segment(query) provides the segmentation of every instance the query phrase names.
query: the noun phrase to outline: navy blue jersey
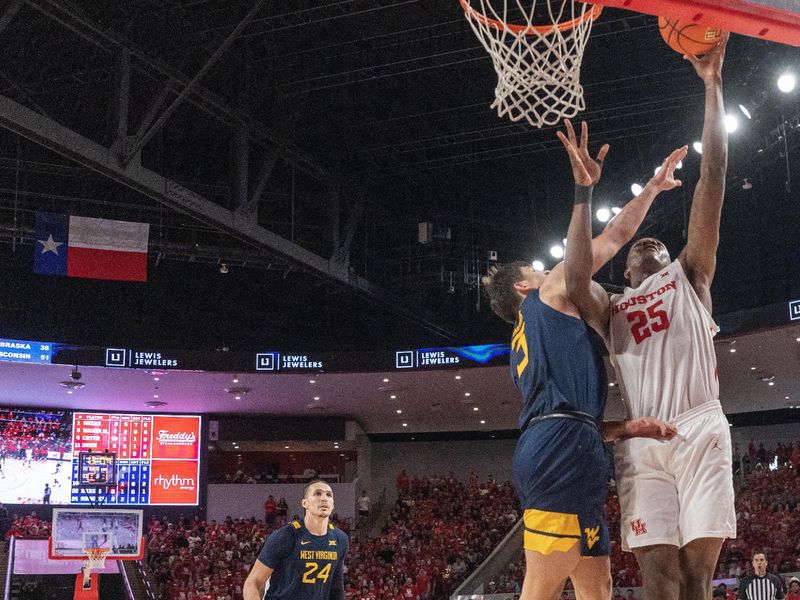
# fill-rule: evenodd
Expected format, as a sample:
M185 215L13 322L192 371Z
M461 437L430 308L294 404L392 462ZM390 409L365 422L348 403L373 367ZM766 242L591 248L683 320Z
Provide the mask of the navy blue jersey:
M599 340L583 320L561 313L540 301L538 290L532 290L522 303L512 338L511 351L511 368L514 381L522 396L523 406L519 422L521 428L532 417L553 413L558 410L582 411L591 415L599 421L604 413L607 394L607 377L605 367L597 348Z
M294 521L269 535L258 558L260 562L273 570L265 596L266 600L328 600L332 597L340 597L331 592L338 589L343 593L343 579L344 559L349 548L349 540L345 533L331 525L325 535L319 536L311 534L300 521Z

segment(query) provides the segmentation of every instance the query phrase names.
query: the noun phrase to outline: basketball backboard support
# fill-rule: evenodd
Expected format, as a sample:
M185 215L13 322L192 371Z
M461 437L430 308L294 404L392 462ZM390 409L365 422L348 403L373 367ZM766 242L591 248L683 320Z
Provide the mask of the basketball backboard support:
M597 4L659 16L700 23L725 30L766 40L800 47L800 2L796 0L592 0L591 4Z
M144 556L143 527L143 512L139 510L111 509L91 509L55 508L53 512L52 529L48 552L50 559L61 560L86 559L88 549L106 549L109 553L106 559L115 560L138 560Z

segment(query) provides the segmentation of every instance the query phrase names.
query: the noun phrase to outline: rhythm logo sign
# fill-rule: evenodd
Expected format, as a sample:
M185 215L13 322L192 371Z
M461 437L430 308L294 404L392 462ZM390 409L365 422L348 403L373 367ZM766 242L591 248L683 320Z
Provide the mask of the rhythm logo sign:
M198 461L180 460L155 460L151 462L150 504L198 504Z

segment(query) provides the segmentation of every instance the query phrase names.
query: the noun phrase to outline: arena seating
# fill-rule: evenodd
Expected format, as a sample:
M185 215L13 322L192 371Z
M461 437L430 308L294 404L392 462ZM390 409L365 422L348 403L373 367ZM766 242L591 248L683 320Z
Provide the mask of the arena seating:
M466 484L450 477L398 478L399 498L379 536L358 543L352 540L346 580L349 598L359 600L409 600L427 596L428 600L445 599L491 551L519 518L517 500L510 482L480 481L473 475ZM242 584L268 533L286 523L282 516L272 526L253 518L229 518L219 523L184 517L177 520L152 519L147 526L147 561L167 600L235 600L241 597ZM755 468L746 479L746 484L736 501L739 538L724 543L717 574L719 578L751 574L750 555L755 548L766 551L772 572L797 571L800 548L800 478L793 464L791 447L784 447L785 461L780 461L778 470ZM612 541L612 571L615 587L640 587L641 577L633 555L622 552L618 541ZM50 524L33 513L24 517L15 515L9 536L47 538ZM506 572L488 586L487 591L518 593L524 574L524 560L511 564ZM606 508L612 540L619 540L619 503L613 487L609 491Z

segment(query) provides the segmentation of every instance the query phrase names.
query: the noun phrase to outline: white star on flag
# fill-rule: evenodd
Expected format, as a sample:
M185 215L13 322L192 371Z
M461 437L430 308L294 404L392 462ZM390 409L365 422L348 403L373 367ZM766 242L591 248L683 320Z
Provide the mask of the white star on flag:
M57 255L59 255L58 248L59 246L64 244L64 242L55 242L51 233L49 235L47 240L37 240L43 247L41 254L44 254L48 252L52 252Z

